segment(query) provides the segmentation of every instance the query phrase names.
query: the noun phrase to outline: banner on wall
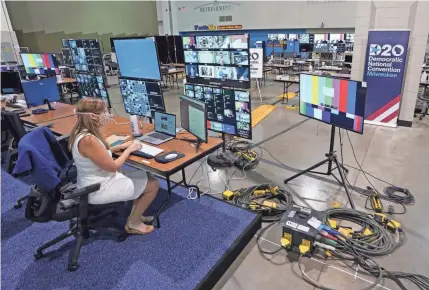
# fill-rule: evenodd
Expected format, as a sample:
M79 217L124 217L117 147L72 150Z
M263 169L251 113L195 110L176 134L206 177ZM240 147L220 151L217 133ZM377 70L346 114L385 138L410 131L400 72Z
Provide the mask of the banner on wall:
M367 83L367 89L365 115L365 123L394 127L396 127L398 118L403 86L404 72L406 64L408 45L410 32L407 30L395 31L389 30L385 31L379 30L373 30L368 32L368 40L363 80Z
M250 57L250 72L251 78L262 78L263 72L263 49L261 48L251 48L249 49Z

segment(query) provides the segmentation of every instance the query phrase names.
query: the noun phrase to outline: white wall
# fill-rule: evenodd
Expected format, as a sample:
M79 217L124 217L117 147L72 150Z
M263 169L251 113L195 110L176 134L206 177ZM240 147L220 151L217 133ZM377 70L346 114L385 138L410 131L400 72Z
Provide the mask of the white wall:
M19 56L19 46L17 38L15 33L12 28L10 21L8 12L5 4L4 1L1 1L1 33L1 42L10 42L15 50L15 59L21 62L21 58Z
M227 25L232 24L243 25L243 29L281 29L294 28L298 29L319 28L323 22L325 28L353 28L355 25L355 14L356 2L352 1L323 1L319 0L313 1L306 1L220 1L216 2L212 1L172 1L173 23L176 24L174 28L174 32L194 30L194 25ZM219 22L219 16L232 16L232 22Z

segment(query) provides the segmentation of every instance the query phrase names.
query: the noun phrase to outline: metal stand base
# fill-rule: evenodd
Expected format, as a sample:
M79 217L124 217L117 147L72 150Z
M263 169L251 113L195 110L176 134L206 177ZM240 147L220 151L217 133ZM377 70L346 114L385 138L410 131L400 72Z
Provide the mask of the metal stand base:
M333 176L344 188L346 192L351 208L356 209L350 193L347 186L345 179L344 170L347 174L348 170L339 162L334 150L335 130L335 126L332 126L331 131L331 136L330 149L329 153L325 154L327 158L324 160L298 173L289 178L285 179L284 182L286 184L290 181L304 174L308 173L321 174L329 176ZM321 166L326 163L328 163L328 172L317 172L312 170ZM340 180L331 172L335 169L339 170ZM336 167L332 169L332 163L335 163Z

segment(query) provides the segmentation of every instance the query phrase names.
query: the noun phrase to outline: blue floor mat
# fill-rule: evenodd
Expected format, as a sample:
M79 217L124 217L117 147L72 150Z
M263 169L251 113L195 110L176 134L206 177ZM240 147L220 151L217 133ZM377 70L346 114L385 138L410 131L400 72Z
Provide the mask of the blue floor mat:
M16 210L13 206L16 200L28 192L30 186L9 175L2 170L2 221L2 288L7 289L80 289L195 289L236 240L258 217L254 214L205 195L195 201L186 199L187 189L181 187L175 188L170 204L161 216L161 228L146 236L130 236L126 241L119 243L113 240L99 237L89 239L82 248L79 261L80 267L74 274L67 271L67 265L69 250L74 247L74 240L70 238L64 242L49 249L49 255L35 262L33 255L39 246L67 230L67 223L31 223L24 218L24 208ZM152 213L166 195L166 183L161 179L161 190L151 209ZM125 206L119 210L121 220L125 221L129 209Z

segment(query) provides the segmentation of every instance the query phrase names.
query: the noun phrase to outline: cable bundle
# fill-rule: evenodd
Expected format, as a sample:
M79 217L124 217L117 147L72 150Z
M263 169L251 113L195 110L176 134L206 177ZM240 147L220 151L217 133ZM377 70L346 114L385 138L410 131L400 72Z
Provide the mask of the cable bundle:
M263 215L262 222L279 221L281 216L293 201L293 198L291 194L285 190L279 189L277 185L273 184L259 184L261 185L252 186L248 188L240 189L238 195L234 196L233 203L240 206L262 214Z

